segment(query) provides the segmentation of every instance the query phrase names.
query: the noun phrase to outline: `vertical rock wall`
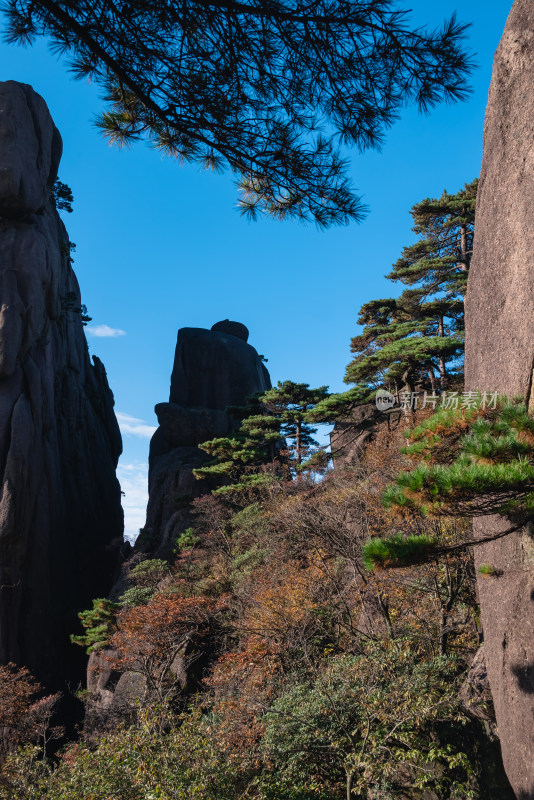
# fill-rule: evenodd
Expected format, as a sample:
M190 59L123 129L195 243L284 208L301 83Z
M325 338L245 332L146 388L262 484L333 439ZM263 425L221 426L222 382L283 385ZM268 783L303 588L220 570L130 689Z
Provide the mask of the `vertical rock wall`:
M82 649L69 644L69 635L80 628L76 612L89 606L92 597L105 596L110 589L122 540L123 524L119 485L114 472L122 445L103 364L95 357L91 363L82 325L79 287L70 263L68 235L56 211L52 190L62 150L61 138L42 98L27 85L9 81L0 83L0 647L0 661L27 665L47 687L62 687L68 680L74 687L83 674L85 657Z
M197 445L212 438L226 436L232 430L232 420L224 411L229 406L243 406L248 398L271 387L269 374L255 349L247 343L248 331L243 324L226 320L213 326L211 330L196 328L184 328L179 331L171 380L169 403L161 403L156 406L159 426L152 439L150 451L149 494L145 539L141 543L151 549L156 546L160 555L171 550L177 535L188 526L187 499L206 492L206 486L194 478L192 470L205 464L211 458Z
M534 6L530 0L515 0L495 58L485 122L483 163L478 193L474 250L466 302L466 389L497 391L510 396L521 395L533 407L534 325ZM534 796L534 541L532 530L525 531L475 548L476 564L488 563L503 571L502 578L478 578L485 642L484 651L506 771L518 798L532 800ZM475 535L480 537L505 529L508 523L497 517L475 520Z

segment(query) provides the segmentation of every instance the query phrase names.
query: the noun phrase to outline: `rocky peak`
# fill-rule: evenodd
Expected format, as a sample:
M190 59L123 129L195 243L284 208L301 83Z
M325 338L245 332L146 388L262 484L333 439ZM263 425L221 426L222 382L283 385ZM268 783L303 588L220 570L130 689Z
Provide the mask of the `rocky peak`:
M111 586L122 541L123 524L119 485L114 472L122 446L104 366L96 357L91 363L84 334L79 286L71 265L68 234L58 215L52 193L62 149L61 139L43 99L27 85L9 81L0 83L0 586L0 662L13 662L29 667L40 681L51 688L75 685L82 677L86 659L81 649L70 644L69 635L78 629L77 612L89 606L92 598L105 595Z
M169 402L155 405L159 426L152 439L150 450L149 496L146 527L139 546L156 547L159 556L168 552L179 533L188 527L189 519L186 500L207 492L207 486L193 477L193 469L202 466L210 457L198 448L199 444L210 439L227 435L237 425L225 411L229 406L244 405L248 398L271 387L269 374L256 350L247 342L248 330L242 323L225 320L214 325L211 330L200 328L183 328L179 330L172 373Z

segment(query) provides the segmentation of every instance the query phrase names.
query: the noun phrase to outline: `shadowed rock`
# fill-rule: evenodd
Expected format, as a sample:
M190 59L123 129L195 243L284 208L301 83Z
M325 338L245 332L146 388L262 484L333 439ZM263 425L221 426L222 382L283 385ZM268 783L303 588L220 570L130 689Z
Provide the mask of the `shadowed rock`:
M0 82L0 214L11 216L39 212L48 201L49 187L55 180L62 152L61 137L51 119L45 102L30 86L12 81Z
M230 334L248 343L249 333L248 328L241 323L226 319L213 325L211 329L212 331Z
M340 469L357 465L366 448L375 437L379 426L384 419L373 402L355 407L348 417L336 421L330 436L330 440L332 455L336 469Z
M47 687L63 687L68 680L74 687L84 674L85 658L82 649L70 644L69 635L80 630L76 612L89 606L92 597L106 595L112 582L123 530L119 485L114 472L122 446L104 366L96 357L91 364L83 330L79 287L70 263L69 238L55 208L52 190L61 153L61 139L42 98L26 85L10 81L0 83L0 607L0 661L27 665Z
M263 391L268 379L267 371L254 348L241 339L224 331L207 330L199 328L184 328L179 331L171 380L170 402L188 408L225 410L228 406L243 404L246 398L258 391Z
M156 405L159 426L152 439L150 451L149 495L145 533L139 545L151 550L156 547L158 555L169 554L178 535L190 524L187 500L207 492L206 482L195 480L193 470L209 461L210 457L198 448L198 444L216 437L224 437L236 427L236 422L224 411L228 406L243 406L248 398L271 387L269 374L256 350L246 342L249 330L241 323L225 320L209 330L200 328L184 328L179 330L171 379L170 402Z
M478 192L474 250L466 302L466 389L496 391L510 396L521 395L533 410L534 318L534 139L532 127L534 116L534 7L531 0L515 0L495 58L485 122L483 164ZM534 696L532 692L532 665L534 661L534 604L530 597L534 586L534 541L530 529L474 549L476 564L487 563L504 572L502 577L478 579L485 640L484 650L506 771L518 797L531 798L534 784ZM475 535L480 537L503 530L510 524L498 517L475 519Z

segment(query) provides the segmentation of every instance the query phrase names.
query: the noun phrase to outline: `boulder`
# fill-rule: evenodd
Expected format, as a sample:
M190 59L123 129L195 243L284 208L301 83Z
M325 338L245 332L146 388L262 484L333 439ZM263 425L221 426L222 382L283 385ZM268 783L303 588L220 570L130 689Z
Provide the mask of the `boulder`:
M375 403L366 403L354 407L346 417L336 420L335 424L330 436L331 451L335 469L344 469L361 466L366 458L371 443L381 443L383 447L390 448L396 443L403 442L402 431L414 424L417 415L411 415L407 417L399 407L395 406L386 410L380 410Z
M252 394L270 387L269 375L255 349L240 338L226 332L196 328L184 328L179 331L171 380L170 402L188 408L225 410L230 405L242 405Z
M247 327L241 323L227 319L214 324L211 329L212 331L226 333L232 335L248 343L249 331Z
M385 417L378 410L374 403L367 403L355 407L347 417L337 420L330 435L331 452L334 463L336 469L344 468L358 465L366 448L376 435L379 425L385 421Z
M90 606L92 598L106 595L112 584L122 540L123 525L120 490L115 471L122 444L104 367L97 358L90 359L84 334L79 286L71 265L68 234L56 211L52 190L61 153L61 140L43 99L28 86L9 81L0 83L0 660L27 666L44 685L51 689L77 685L84 675L86 658L82 649L71 644L68 636L80 630L77 612Z
M534 7L529 0L515 0L495 57L485 122L483 160L477 202L474 248L466 301L466 389L494 392L523 397L533 410L534 318L534 89ZM506 771L517 797L526 800L534 799L534 762L532 755L534 740L534 543L532 530L527 529L494 542L475 547L476 564L488 563L503 572L502 577L478 578L485 643L484 651ZM498 517L475 519L475 536L481 537L504 530L510 523Z

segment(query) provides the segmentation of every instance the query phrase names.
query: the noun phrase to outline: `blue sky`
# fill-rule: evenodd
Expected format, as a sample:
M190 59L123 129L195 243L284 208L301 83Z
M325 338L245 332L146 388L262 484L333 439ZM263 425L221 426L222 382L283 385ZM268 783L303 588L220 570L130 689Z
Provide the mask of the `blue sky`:
M358 311L364 301L400 292L383 277L412 238L409 208L423 198L459 189L478 174L481 160L483 120L493 56L511 5L510 0L415 0L398 5L412 8L415 22L436 25L457 9L461 20L473 22L468 41L479 65L472 81L475 91L467 102L452 106L442 105L426 117L409 108L388 134L382 152L350 153L353 182L371 210L364 223L320 232L311 225L263 220L252 224L241 217L236 208L236 191L230 175L217 176L194 166L181 167L140 143L127 151L110 147L91 123L102 106L97 86L73 80L63 64L41 42L29 49L0 44L0 78L29 82L45 99L65 142L60 177L74 189L75 211L65 219L72 240L76 243L75 268L95 331L88 338L90 350L104 360L123 431L124 451L118 472L125 492L126 532L132 536L144 522L149 437L155 425L154 404L167 400L177 329L184 326L207 327L226 317L244 322L251 331L250 341L267 359L273 381L291 379L341 390ZM95 337L109 329L121 334Z

